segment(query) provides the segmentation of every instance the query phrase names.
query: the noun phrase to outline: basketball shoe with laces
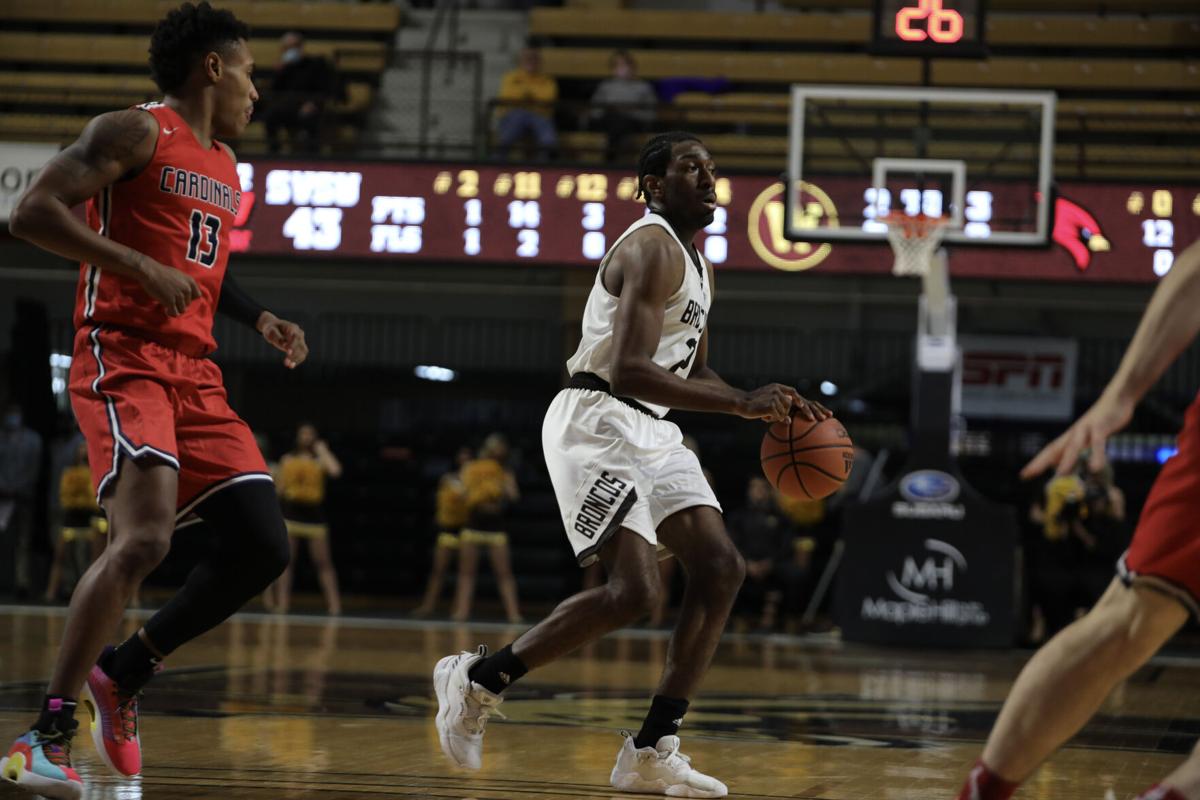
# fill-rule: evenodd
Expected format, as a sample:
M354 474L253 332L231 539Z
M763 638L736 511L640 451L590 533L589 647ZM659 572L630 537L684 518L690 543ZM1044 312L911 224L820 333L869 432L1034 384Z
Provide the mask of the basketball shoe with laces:
M141 768L141 756L139 732L138 706L141 693L124 691L98 664L94 665L86 680L81 697L81 705L85 707L91 719L90 733L97 752L104 763L117 774L128 777L139 775ZM100 659L101 664L113 648L108 647Z
M484 730L488 719L493 714L503 719L503 715L496 708L503 702L503 698L471 680L468 674L470 668L487 654L487 647L481 645L475 653L465 651L441 659L436 666L433 675L435 692L438 700L436 723L442 750L456 766L473 770L480 769Z
M659 794L674 797L697 798L720 798L728 795L728 788L720 781L692 768L689 757L679 752L680 738L673 735L660 737L655 747L635 748L633 734L628 731L621 731L625 739L610 777L611 786L620 791L639 793Z
M76 730L74 726L69 732L54 730L47 732L31 730L16 740L4 758L0 759L0 777L33 793L56 800L78 800L83 797L84 788L81 778L72 767L70 754L71 742Z

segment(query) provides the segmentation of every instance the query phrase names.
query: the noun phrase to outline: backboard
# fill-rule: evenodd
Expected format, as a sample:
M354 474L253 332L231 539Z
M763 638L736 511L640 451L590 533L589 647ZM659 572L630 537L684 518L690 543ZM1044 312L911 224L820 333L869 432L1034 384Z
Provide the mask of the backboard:
M787 237L798 242L886 242L887 228L881 220L891 211L950 217L944 242L951 245L1042 246L1050 239L1055 97L1053 92L976 90L913 87L810 85L793 85L788 166Z

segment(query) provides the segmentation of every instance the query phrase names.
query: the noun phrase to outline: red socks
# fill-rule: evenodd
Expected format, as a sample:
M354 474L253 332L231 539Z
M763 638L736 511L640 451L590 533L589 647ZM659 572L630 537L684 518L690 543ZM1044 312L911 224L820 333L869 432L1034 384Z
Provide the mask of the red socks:
M975 764L956 800L1009 800L1018 787L1018 783L1007 781L994 773L980 759ZM1150 800L1155 800L1151 794ZM1169 800L1166 796L1162 800Z
M1173 788L1161 784L1156 785L1139 796L1136 800L1188 800L1185 796Z

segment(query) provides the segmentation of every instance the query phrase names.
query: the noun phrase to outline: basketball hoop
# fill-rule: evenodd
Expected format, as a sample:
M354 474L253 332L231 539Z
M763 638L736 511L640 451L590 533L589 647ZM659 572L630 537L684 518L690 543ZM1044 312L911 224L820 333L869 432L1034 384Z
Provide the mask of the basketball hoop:
M888 226L887 237L895 253L894 274L898 276L927 276L935 259L935 253L945 234L950 218L946 216L929 216L922 214L912 216L899 212L891 212L880 219Z

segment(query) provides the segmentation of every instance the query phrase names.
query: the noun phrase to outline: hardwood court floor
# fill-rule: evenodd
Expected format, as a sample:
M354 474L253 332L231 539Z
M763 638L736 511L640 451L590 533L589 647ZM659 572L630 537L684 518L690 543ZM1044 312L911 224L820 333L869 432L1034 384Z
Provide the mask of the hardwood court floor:
M77 740L75 763L90 784L89 800L224 798L329 800L398 797L438 800L589 800L614 798L606 783L619 744L618 729L637 727L662 662L666 641L655 633L635 632L609 638L581 655L540 670L515 686L502 709L509 718L489 726L483 770L475 776L450 769L441 755L432 721L430 669L440 656L484 642L497 647L512 639L516 630L362 620L279 619L245 614L176 653L143 701L144 776L137 780L116 780L100 766L85 735ZM817 800L951 800L975 756L1024 654L905 652L810 641L729 637L719 652L704 693L686 719L683 748L700 768L727 781L733 797ZM1115 693L1094 722L1016 795L1023 800L1101 800L1109 788L1122 800L1149 786L1182 760L1200 730L1200 664L1168 658L1143 670ZM0 730L6 743L31 721L62 630L61 610L0 610ZM22 797L13 787L1 785L0 800Z

